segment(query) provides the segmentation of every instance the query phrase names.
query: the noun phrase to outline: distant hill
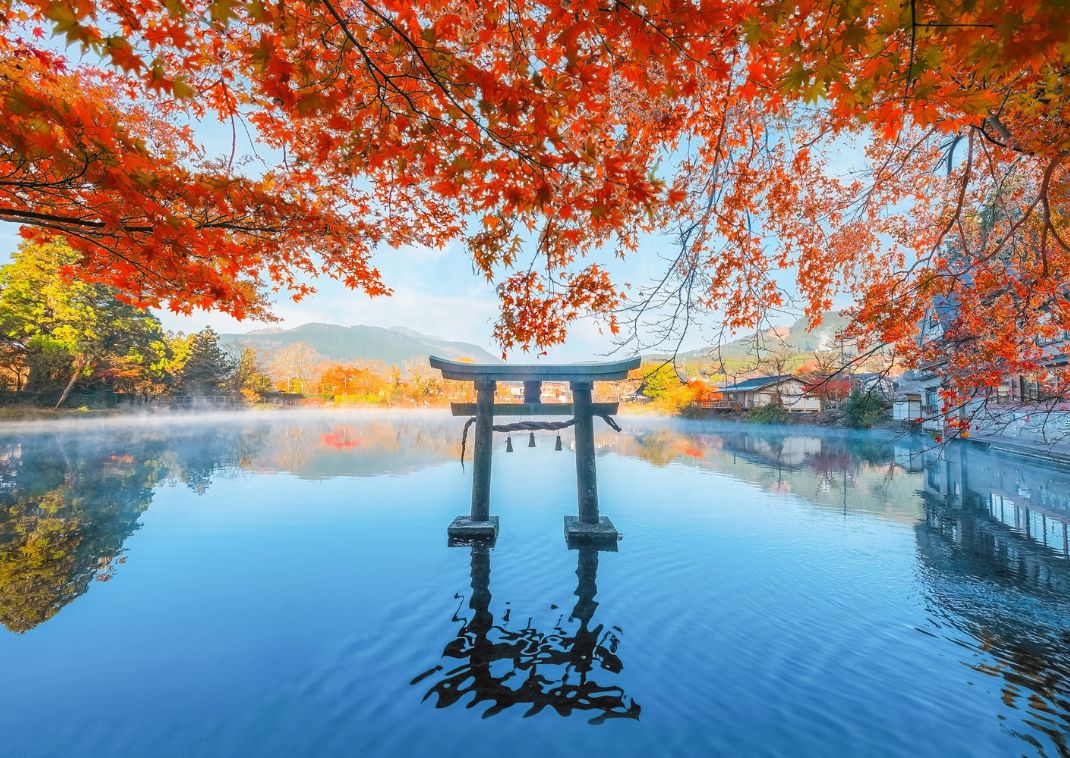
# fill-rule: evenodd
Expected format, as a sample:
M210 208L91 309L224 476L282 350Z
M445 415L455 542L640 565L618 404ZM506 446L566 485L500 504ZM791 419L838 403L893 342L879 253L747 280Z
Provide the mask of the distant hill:
M763 331L760 343L763 351L781 349L794 353L811 353L819 349L833 349L836 345L834 336L848 324L848 319L835 313L824 313L822 324L811 332L807 331L806 318L800 318L789 326L777 327ZM755 341L754 335L731 340L721 347L720 354L727 358L742 358L753 357ZM708 356L714 351L714 346L689 351L682 354L690 359Z
M848 324L848 319L834 312L824 314L822 323L813 332L807 331L806 319L800 318L790 325L767 330L761 334L760 344L763 354L782 351L796 358L788 366L792 368L809 360L816 350L833 350L836 346L835 335ZM735 339L721 346L719 353L730 370L738 370L755 360L755 340L754 335ZM711 363L716 353L714 346L710 346L681 353L682 362L689 366L701 367Z
M297 343L307 345L325 359L340 362L380 362L384 364L402 366L409 361L424 361L432 354L454 359L468 358L480 362L501 362L498 358L479 346L467 343L444 340L401 327L385 328L359 325L347 327L333 324L311 323L289 329L269 328L256 330L242 334L220 334L220 341L224 346L251 347L267 362L281 349Z

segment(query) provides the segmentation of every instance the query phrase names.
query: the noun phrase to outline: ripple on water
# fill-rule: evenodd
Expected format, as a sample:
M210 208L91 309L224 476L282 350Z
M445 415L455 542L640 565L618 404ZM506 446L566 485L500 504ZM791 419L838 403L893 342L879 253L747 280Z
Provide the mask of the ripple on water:
M18 755L465 755L951 755L1060 754L1070 727L1070 571L1052 546L1060 512L1036 509L1070 485L1070 476L971 452L911 462L878 438L642 421L619 435L599 435L602 509L626 535L617 552L587 553L565 548L561 519L576 508L572 460L544 444L496 458L493 501L503 529L493 551L446 547L445 525L466 507L470 474L456 466L457 423L422 417L349 417L154 428L64 440L38 433L0 444L0 573L30 584L0 585L4 623L30 627L26 634L0 634L0 724ZM5 547L31 534L44 542L69 533L57 525L79 530L77 547L53 551L56 583Z

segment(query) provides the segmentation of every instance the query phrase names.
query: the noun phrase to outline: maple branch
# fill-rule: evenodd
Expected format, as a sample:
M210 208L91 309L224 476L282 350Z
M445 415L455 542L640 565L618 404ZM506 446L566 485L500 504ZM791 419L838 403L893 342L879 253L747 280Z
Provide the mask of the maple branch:
M116 250L103 244L99 239L81 234L76 231L67 230L47 224L41 224L46 228L50 228L70 235L102 249L107 254L121 260L150 278L156 280L166 286L174 286L174 281L166 278L158 272L122 254Z
M972 172L973 158L973 136L971 131L967 139L967 157L960 186L955 208L947 226L941 231L931 249L930 256L939 247L955 223L960 219L964 205L966 193ZM965 247L965 235L963 234L963 242Z
M1046 167L1039 192L1042 199L1042 205L1044 213L1044 230L1045 236L1049 230L1058 243L1070 253L1070 246L1061 236L1052 220L1051 211L1049 203L1049 190L1051 179L1057 166L1061 162L1057 156ZM1045 274L1047 269L1046 245L1042 241L1041 251L1044 258Z
M437 71L431 65L422 53L423 48L408 36L397 24L393 18L380 11L365 0L359 1L370 14L378 18L396 34L412 51L420 65L426 72L431 82L446 98L448 102L459 110L466 119L497 144L529 165L548 171L549 167L518 147L516 142L507 138L475 116L467 107L456 98ZM319 0L336 20L346 36L360 51L367 65L377 71L389 82L393 78L371 61L370 57L352 33L348 25L348 17L343 17L329 0ZM392 89L407 101L413 113L417 113L432 121L450 127L463 134L445 120L431 115L417 107L406 92L393 84Z
M393 91L404 99L414 113L424 113L419 110L409 94L399 86L393 84L393 77L382 70L371 58L364 46L358 41L349 28L347 17L344 18L329 0L320 0L336 20L346 37L360 53L378 90L383 88L380 79ZM384 106L393 113L388 104L383 102Z
M0 220L33 224L43 223L58 224L80 228L107 230L117 227L101 221L63 216L26 210L0 207L0 216ZM277 234L284 231L281 227L244 225L228 221L216 222L193 222L197 229L220 229L249 234ZM124 232L151 233L158 227L149 225L119 224L117 228Z
M907 73L903 99L906 100L909 96L912 84L914 80L913 72L916 50L916 33L918 26L916 19L916 0L911 0L909 5L911 22L910 37L910 43Z
M923 28L989 28L993 29L1000 28L995 24L971 23L947 23L928 22L921 24L916 24L916 26Z
M675 359L688 332L699 304L695 302L694 289L700 268L699 253L706 240L711 216L717 217L716 209L726 184L721 182L721 170L725 156L724 144L728 123L728 104L733 93L733 82L729 81L722 99L721 117L713 147L714 163L709 172L705 192L705 206L696 220L676 233L679 252L667 267L664 274L639 301L617 311L630 313L631 335L617 345L616 350L633 341L639 344L639 333L644 315L651 309L658 309L675 300L672 314L662 319L657 328L659 335L653 344L661 345L675 333L679 334L671 354L675 366ZM664 289L674 275L680 275L680 281L670 293ZM735 51L732 62L733 68L738 63L739 51ZM677 329L681 315L683 309L683 328ZM684 273L679 274L682 266Z

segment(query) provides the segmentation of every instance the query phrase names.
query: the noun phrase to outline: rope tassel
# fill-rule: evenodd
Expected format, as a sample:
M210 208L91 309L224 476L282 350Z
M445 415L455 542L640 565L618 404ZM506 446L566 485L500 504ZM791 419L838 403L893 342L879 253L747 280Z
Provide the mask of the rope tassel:
M563 449L561 437L559 433L556 438L555 451L560 451Z
M558 431L575 425L577 421L573 418L566 421L558 422L522 421L511 424L493 425L492 430L496 432L528 431L532 433L529 439L529 447L535 447L533 431ZM477 422L475 417L471 417L466 421L462 435L461 463L463 469L468 429ZM620 432L622 428L608 415L599 415L614 431ZM506 452L512 452L511 435L507 440ZM561 450L561 441L559 433L555 450Z
M534 434L535 433L531 432L529 434L529 440L528 447L531 448L535 447L536 445Z

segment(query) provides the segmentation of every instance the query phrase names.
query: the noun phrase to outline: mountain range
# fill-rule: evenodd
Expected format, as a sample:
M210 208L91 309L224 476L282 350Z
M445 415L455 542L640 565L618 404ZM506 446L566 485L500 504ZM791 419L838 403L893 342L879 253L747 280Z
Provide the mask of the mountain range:
M318 323L309 323L291 329L273 328L258 329L244 334L220 334L220 341L223 346L251 347L259 354L262 360L269 361L279 350L298 343L309 346L323 359L340 362L377 362L387 365L403 366L410 361L426 362L428 356L432 354L451 359L470 359L478 362L501 363L500 359L481 347L468 343L447 340L427 335L402 327L386 328L362 325L346 326Z

